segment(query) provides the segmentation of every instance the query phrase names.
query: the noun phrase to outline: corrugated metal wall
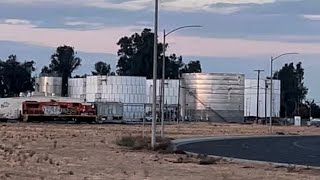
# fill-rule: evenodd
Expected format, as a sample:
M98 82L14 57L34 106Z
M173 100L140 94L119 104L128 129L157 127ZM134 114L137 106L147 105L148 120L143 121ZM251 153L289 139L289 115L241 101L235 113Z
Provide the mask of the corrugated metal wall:
M124 118L127 120L135 120L140 119L144 117L144 105L146 101L146 77L120 76L88 76L85 78L77 78L69 79L69 89L70 87L69 96L72 97L79 98L82 96L84 96L87 102L95 102L99 101L104 102L120 102L124 104Z
M51 95L57 96L61 96L62 92L62 78L60 77L56 77L42 76L44 77L39 77L35 79L36 86L35 91L38 92L43 93L47 96L53 96Z
M184 111L190 112L186 114L190 118L195 120L199 120L219 122L244 122L244 75L240 74L212 73L208 74L202 73L197 74L183 74L182 79L182 87L184 91L186 97L181 99L185 99L186 105Z
M257 80L255 79L246 79L245 82L245 96L244 113L246 117L252 116L256 116L257 114ZM267 80L267 86L268 88L266 92L266 80L260 80L259 97L259 117L269 117L270 115L270 80ZM279 80L273 80L273 117L280 117L281 89L281 81ZM267 103L267 106L265 106L265 103Z
M164 100L164 104L171 105L176 105L178 104L179 84L179 80L165 80ZM153 80L147 80L146 91L147 101L145 102L149 103L152 103L153 95ZM159 101L160 95L161 80L157 80L157 98Z

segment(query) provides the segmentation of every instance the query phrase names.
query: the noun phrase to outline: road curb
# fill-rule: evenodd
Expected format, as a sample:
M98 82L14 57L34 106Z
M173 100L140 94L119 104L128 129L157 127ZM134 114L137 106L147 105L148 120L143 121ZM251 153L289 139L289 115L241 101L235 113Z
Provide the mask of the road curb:
M195 138L181 139L173 140L172 142L174 145L174 149L177 150L179 149L179 146L189 144L200 142L211 141L215 141L233 139L243 139L262 138L283 137L316 137L316 136L320 137L319 135L259 135L257 136L233 136L213 137L207 137ZM208 155L208 157L217 158L227 161L232 162L247 163L251 163L263 165L267 165L285 167L285 168L292 167L304 169L315 169L320 170L320 167L316 166L311 166L294 164L284 163L271 162L267 161L250 160L246 159L234 158L229 157L212 155ZM185 153L189 155L196 156L200 155L200 154L192 152L184 151Z

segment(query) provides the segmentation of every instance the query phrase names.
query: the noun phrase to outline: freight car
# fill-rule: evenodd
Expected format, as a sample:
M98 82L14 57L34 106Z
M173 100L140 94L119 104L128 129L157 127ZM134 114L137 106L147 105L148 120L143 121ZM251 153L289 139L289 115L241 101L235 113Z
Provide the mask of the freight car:
M54 101L48 102L28 101L22 102L22 111L21 115L22 121L26 122L31 121L54 121L58 120L69 121L73 121L77 123L84 122L91 123L96 121L96 110L94 106L82 104L83 103L67 102L56 102Z
M94 105L96 109L97 118L97 122L101 123L110 122L114 122L119 123L124 122L123 119L123 111L124 107L122 103L116 102L95 102Z

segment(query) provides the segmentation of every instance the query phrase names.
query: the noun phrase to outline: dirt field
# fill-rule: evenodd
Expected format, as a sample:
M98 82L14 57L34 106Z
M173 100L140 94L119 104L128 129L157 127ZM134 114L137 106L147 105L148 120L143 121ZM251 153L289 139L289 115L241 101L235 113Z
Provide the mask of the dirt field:
M122 147L117 146L115 142L119 137L126 135L142 135L143 130L142 126L127 125L78 125L62 124L58 125L40 124L0 124L0 179L32 180L37 179L82 180L88 180L131 179L144 180L142 179L199 180L218 179L225 180L286 179L290 180L295 179L319 179L320 171L309 169L292 169L262 165L226 162L222 162L212 165L199 165L195 163L178 163L168 162L178 158L183 155L164 155L153 152L141 151L132 151ZM268 134L268 128L265 126L251 125L221 125L204 123L202 124L187 124L166 126L166 135L173 138L180 138L202 136L251 135ZM320 128L315 128L279 127L275 127L273 132L278 132L298 134L320 134ZM145 128L145 134L150 135L150 126Z

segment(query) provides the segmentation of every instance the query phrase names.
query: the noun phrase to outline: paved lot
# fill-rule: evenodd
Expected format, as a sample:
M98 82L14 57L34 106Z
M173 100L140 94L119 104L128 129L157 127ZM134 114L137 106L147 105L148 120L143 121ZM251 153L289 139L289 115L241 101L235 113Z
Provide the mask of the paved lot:
M179 149L200 154L213 155L235 158L263 161L268 161L272 162L294 164L312 166L320 166L320 136L313 136L305 137L301 136L285 137L271 137L267 138L265 137L255 138L237 139L215 140L209 140L187 144L179 146Z

